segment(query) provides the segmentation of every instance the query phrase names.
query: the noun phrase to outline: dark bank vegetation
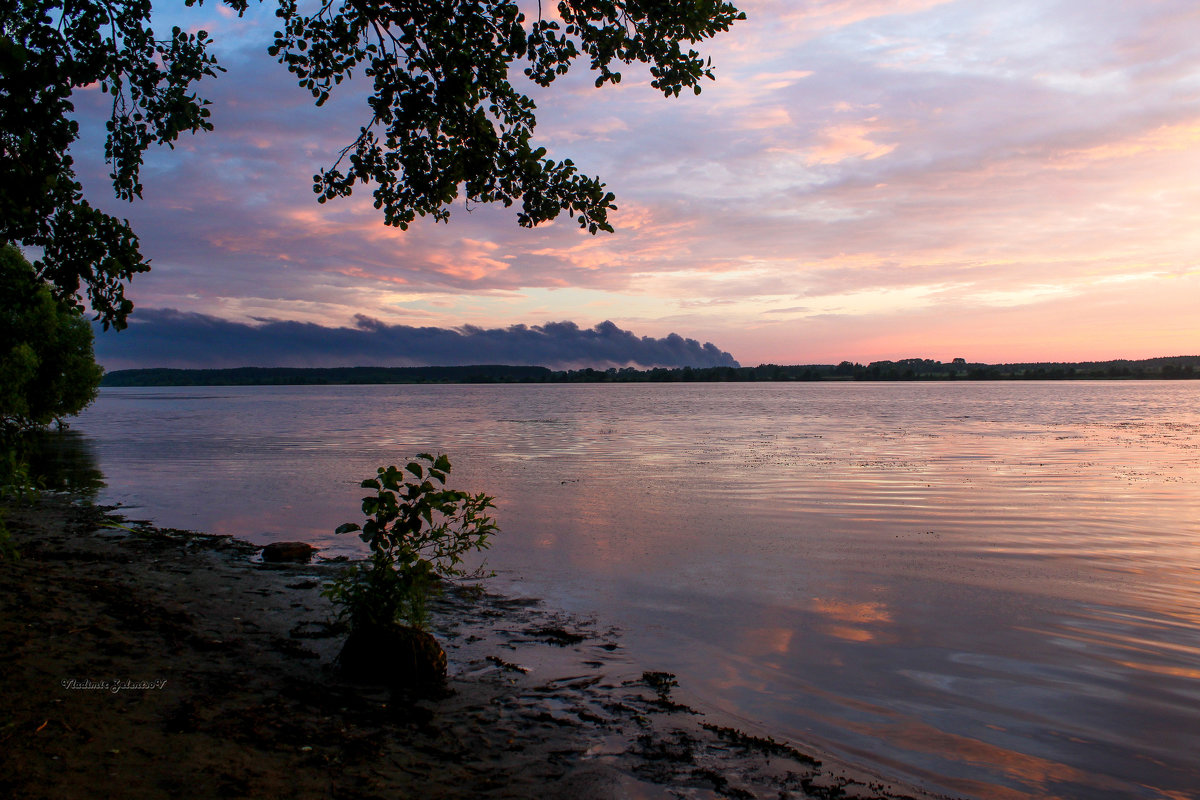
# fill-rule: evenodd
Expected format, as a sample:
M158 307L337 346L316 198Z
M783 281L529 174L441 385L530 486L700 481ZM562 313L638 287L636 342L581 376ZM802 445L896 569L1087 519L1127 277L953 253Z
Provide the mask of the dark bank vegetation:
M215 386L238 385L326 385L420 383L478 383L545 382L553 372L545 367L480 365L474 366L419 367L275 368L246 367L223 369L138 369L116 370L105 375L102 386Z
M92 329L79 310L53 296L49 286L37 277L32 266L14 246L5 243L0 249L0 369L0 426L6 439L18 432L41 429L79 412L95 398L102 374L94 358Z
M64 418L78 413L95 399L103 371L94 360L92 328L77 309L54 296L46 283L37 277L32 266L12 244L0 244L0 561L18 556L6 523L11 507L29 503L46 483L37 462L45 446L44 429L52 425L65 428Z
M351 676L405 685L438 683L446 676L446 654L425 629L429 619L428 599L441 590L442 581L483 576L462 568L464 555L487 548L490 536L499 530L486 510L493 507L493 498L481 493L474 495L445 486L451 466L448 456L422 453L402 469L395 466L379 467L376 477L362 481L362 488L374 490L362 502L365 524L347 523L337 527L336 534L358 532L371 551L365 562L351 566L326 586L323 594L334 603L340 620L350 625L350 634L340 655L341 669Z
M1200 356L1178 356L1136 360L1116 360L1097 362L1054 362L987 364L956 359L948 363L927 359L873 362L866 365L844 361L836 365L760 365L756 367L656 368L553 370L545 367L490 365L429 367L268 368L194 369L134 369L113 371L105 375L102 386L146 386L315 385L462 383L581 383L682 382L838 381L1053 380L1166 379L1200 378Z

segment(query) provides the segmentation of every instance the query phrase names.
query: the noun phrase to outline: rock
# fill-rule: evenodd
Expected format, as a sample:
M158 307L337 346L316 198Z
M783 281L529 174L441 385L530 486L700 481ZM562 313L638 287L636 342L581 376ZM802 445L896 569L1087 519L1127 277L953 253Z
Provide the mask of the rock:
M622 773L613 767L605 765L596 765L577 768L567 774L555 785L547 786L545 797L551 800L628 800L633 797L665 797L669 795L659 787L646 784Z
M338 667L344 677L354 680L414 689L438 687L444 685L447 669L446 654L433 636L425 631L407 626L395 625L355 630L351 632L337 660Z
M277 542L266 545L262 550L262 557L264 562L309 563L317 548L309 544L301 542Z

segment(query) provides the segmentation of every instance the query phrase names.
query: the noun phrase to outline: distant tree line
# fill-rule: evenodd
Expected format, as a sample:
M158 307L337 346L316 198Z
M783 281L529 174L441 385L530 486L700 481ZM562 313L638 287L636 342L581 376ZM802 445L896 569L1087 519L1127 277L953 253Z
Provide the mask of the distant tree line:
M246 367L221 369L177 369L159 368L118 370L105 374L101 386L220 386L243 385L349 385L443 383L493 383L546 382L553 373L549 368L534 366L477 365L471 366L417 367L277 368Z
M996 364L970 363L960 358L947 363L926 359L909 359L873 362L865 366L842 361L836 369L840 375L862 380L1063 380L1200 378L1200 356L1176 356L1137 360L1122 359L1098 362L1035 362Z
M844 361L836 365L790 365L763 364L756 367L656 368L643 370L632 368L557 370L535 366L483 365L431 367L270 368L190 369L131 369L106 373L102 386L145 386L310 385L463 383L565 383L850 381L1044 380L1175 379L1200 378L1200 356L1181 356L1136 360L1118 360L1099 362L1052 362L997 364L970 363L958 358L948 363L927 359L872 362L866 365Z

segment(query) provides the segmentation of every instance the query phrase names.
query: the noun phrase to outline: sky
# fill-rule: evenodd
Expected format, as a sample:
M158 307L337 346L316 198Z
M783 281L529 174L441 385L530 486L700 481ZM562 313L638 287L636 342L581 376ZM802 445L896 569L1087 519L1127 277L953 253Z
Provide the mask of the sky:
M646 71L628 67L621 84L595 89L584 62L548 90L520 84L538 103L537 143L603 180L616 195L615 234L588 235L566 218L531 230L518 227L514 209L454 204L448 224L420 218L407 232L385 226L367 191L319 207L310 182L367 119L364 82L346 83L322 110L265 51L276 25L269 4L240 20L212 2L162 18L211 33L226 74L200 83L217 129L150 153L143 175L144 199L131 205L112 199L101 143L106 98L91 89L76 92L84 137L73 151L89 200L132 222L154 269L133 281L129 294L137 306L129 332L102 334L97 350L106 366L161 366L150 353L199 321L265 337L284 323L345 330L527 331L566 322L585 332L618 330L636 342L682 338L748 365L828 363L921 357L989 362L1100 360L1200 353L1200 5L1192 0L836 0L741 0L747 19L699 48L712 59L717 78L698 95L667 99L649 86ZM434 363L445 352L382 346L375 356L391 363ZM198 365L208 346L200 336L189 344ZM612 354L602 366L640 361Z

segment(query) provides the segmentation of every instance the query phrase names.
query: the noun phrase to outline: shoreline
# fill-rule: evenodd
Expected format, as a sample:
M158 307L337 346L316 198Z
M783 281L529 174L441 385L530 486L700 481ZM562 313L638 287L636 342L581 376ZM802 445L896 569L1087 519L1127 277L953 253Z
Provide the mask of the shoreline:
M446 650L451 670L445 697L414 697L340 679L331 667L344 638L328 624L329 606L319 589L340 564L278 565L251 561L260 547L229 537L158 528L60 494L45 493L33 507L9 509L8 526L21 556L0 568L0 640L6 699L0 722L0 790L26 798L91 797L384 797L418 791L425 797L702 798L929 798L937 796L731 726L675 700L676 677L637 665L622 647L620 632L543 607L539 601L453 591L433 602L431 630Z

